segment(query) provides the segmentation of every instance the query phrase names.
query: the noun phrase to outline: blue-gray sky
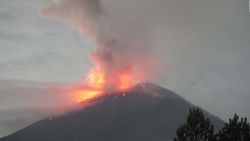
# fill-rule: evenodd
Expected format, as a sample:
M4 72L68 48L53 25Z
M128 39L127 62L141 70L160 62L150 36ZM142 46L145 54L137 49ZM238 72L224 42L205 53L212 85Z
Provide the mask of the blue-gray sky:
M103 0L107 7L112 11L122 15L121 19L127 19L128 24L142 24L132 22L144 21L149 29L153 44L154 52L157 57L168 63L168 70L162 77L154 82L172 90L189 100L193 103L200 106L224 119L228 118L236 112L243 116L250 118L250 92L249 88L250 84L250 17L248 0L150 0ZM88 58L88 52L93 49L87 40L82 37L70 26L59 22L42 20L38 13L41 8L48 4L49 0L24 0L20 2L19 0L1 0L0 5L0 79L18 79L68 83L75 82L84 79L91 65Z

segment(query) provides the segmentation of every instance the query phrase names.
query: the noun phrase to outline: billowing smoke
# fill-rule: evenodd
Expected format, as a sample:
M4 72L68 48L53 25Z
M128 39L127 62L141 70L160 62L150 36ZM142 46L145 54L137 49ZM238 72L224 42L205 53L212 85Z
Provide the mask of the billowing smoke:
M95 67L91 71L97 74L94 75L103 75L106 85L106 89L113 88L113 84L120 80L122 75L130 75L124 77L131 77L132 81L127 83L136 83L150 80L156 76L163 69L163 65L154 59L152 52L153 47L147 29L147 23L140 18L133 19L133 16L129 16L114 7L112 9L109 1L93 0L56 0L50 5L41 11L42 17L47 18L65 21L70 24L80 32L82 36L92 41L92 45L97 49L90 54L90 57ZM99 79L97 78L89 78L92 79ZM93 80L96 81L103 81L101 80ZM123 78L127 79L131 78ZM127 81L131 80L124 80Z

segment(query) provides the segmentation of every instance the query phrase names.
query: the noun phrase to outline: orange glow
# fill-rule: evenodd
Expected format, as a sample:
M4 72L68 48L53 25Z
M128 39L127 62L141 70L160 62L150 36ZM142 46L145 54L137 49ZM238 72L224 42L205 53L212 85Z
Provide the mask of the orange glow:
M87 79L89 82L94 84L95 86L95 84L99 85L103 85L105 82L104 73L101 69L95 68L97 69L94 68L92 69L91 69L87 78Z
M119 90L123 90L131 86L132 85L132 81L130 72L125 72L127 71L124 72L119 75L119 79L118 88Z
M92 68L89 73L87 77L87 82L80 84L80 89L79 87L76 91L75 89L76 102L85 102L94 98L96 98L103 95L104 93L112 91L122 91L126 89L132 85L131 69L125 68L124 69L113 74L112 75L112 76L108 78L105 76L105 72L102 69L98 68ZM111 86L111 90L110 88Z
M103 92L101 85L88 82L86 83L81 83L78 87L74 88L74 94L75 100L77 103L82 102L84 102L92 99L102 95L102 90Z
M76 101L77 103L89 100L96 97L100 95L101 94L97 91L93 91L89 90L90 91L84 90L82 91L77 92L79 93L75 93L78 95Z

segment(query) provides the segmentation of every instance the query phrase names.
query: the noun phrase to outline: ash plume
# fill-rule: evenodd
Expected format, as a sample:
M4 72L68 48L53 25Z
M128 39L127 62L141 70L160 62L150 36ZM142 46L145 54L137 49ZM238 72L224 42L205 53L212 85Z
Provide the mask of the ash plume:
M104 76L111 85L106 88L112 88L112 83L115 82L121 72L128 71L131 73L134 83L151 80L153 78L163 70L162 64L153 57L152 52L153 47L148 33L147 32L147 23L139 19L134 19L124 13L109 10L110 6L107 1L93 0L57 0L41 11L42 18L61 20L67 22L79 31L82 36L92 41L92 45L97 49L90 53L90 58L94 65L95 69L102 69L104 72Z

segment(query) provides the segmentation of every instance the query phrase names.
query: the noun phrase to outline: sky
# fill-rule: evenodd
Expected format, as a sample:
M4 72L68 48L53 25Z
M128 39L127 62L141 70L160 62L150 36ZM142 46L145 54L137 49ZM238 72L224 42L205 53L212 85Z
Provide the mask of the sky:
M250 118L250 74L250 17L248 0L151 0L102 0L108 9L121 15L121 19L126 19L127 25L144 24L148 29L152 42L152 46L154 55L161 60L167 63L167 71L159 78L151 81L177 93L193 103L225 119L229 118L236 112L243 116ZM49 3L49 0L24 0L21 2L18 0L1 0L0 5L0 79L16 79L63 83L71 83L80 81L84 79L91 65L87 54L93 49L90 42L79 34L75 29L65 23L41 19L38 12Z

